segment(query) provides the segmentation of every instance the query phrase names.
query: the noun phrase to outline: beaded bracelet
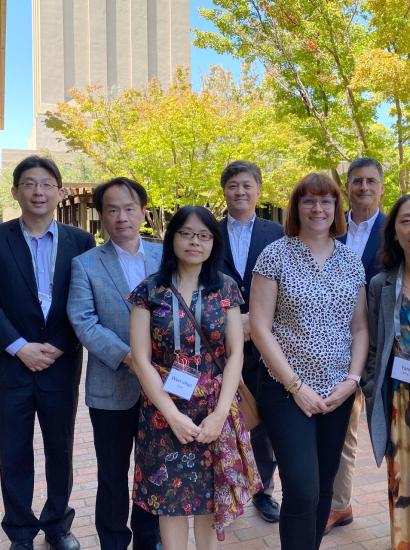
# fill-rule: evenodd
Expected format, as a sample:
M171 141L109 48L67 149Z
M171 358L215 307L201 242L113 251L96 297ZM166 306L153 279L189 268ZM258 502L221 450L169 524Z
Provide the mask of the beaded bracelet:
M299 382L301 382L299 375L295 373L294 375L288 384L284 386L284 387L287 392L292 394L297 392L300 388L300 386Z

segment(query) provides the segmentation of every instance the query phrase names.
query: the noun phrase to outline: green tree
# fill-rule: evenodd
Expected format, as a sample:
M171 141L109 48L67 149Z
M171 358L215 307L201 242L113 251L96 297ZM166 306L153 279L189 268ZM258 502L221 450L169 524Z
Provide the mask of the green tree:
M279 116L267 92L257 85L255 77L245 68L240 84L235 83L230 74L214 67L205 80L203 88L198 94L192 91L186 71L179 71L173 85L166 91L154 80L144 92L133 89L123 90L116 98L106 98L99 89L91 87L83 91L71 90L73 101L59 105L57 113L48 113L47 125L56 130L72 151L80 151L92 160L105 176L126 175L141 181L147 189L150 199L148 220L157 235L163 236L167 215L184 204L207 204L216 215L220 215L225 205L219 183L219 176L226 164L236 158L246 157L260 163L266 174L265 197L282 207L286 199L286 191L307 165L311 143L299 133L291 115Z
M405 193L409 191L410 145L410 62L409 58L410 44L410 2L401 0L367 0L366 5L368 12L370 33L369 38L372 43L372 48L360 54L356 61L356 68L351 84L352 89L356 89L368 93L377 101L387 103L390 107L390 115L394 118L393 131L395 136L397 156L392 163L392 167L398 175L400 193Z
M336 180L341 181L335 167L343 160L348 161L357 156L368 155L379 157L390 141L389 131L376 121L376 108L379 103L378 98L370 98L350 86L354 71L356 57L369 47L369 38L363 16L363 3L359 0L214 0L215 9L200 9L201 15L216 26L216 32L196 31L195 44L200 47L210 47L221 53L228 53L251 63L257 61L264 68L266 76L265 85L271 88L277 111L296 118L299 130L312 144L308 162L315 167L331 169Z
M286 124L292 116L293 127L311 143L306 165L330 169L336 181L342 183L337 168L341 161L349 161L358 156L375 156L391 167L388 176L389 188L386 194L389 203L397 195L398 189L395 168L395 151L406 138L406 110L396 102L397 122L395 129L388 128L377 121L377 110L386 98L378 93L371 94L362 86L353 85L356 65L376 44L376 36L368 30L378 25L381 37L388 30L385 40L397 38L403 51L409 51L409 17L403 25L403 18L408 11L409 1L391 0L271 0L214 0L215 9L200 9L201 15L216 26L215 32L196 31L195 44L200 47L210 47L221 53L226 53L262 67L266 76L264 86L270 89L276 112L282 115ZM394 14L394 25L388 28ZM399 165L405 161L403 152ZM384 4L388 6L387 12L383 11Z

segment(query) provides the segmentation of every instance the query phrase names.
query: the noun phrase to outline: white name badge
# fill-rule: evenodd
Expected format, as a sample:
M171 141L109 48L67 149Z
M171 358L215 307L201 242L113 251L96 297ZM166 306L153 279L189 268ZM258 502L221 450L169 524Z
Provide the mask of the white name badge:
M405 382L410 383L410 360L401 357L395 356L394 359L391 377L398 380Z
M183 370L174 363L169 373L163 386L164 390L186 400L190 400L201 375L196 369L186 368Z

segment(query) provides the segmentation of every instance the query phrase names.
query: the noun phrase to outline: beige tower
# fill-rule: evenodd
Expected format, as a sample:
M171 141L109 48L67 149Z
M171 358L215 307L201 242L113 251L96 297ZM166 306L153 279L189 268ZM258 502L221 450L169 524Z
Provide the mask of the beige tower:
M35 117L30 146L35 149L47 148L53 150L64 148L56 142L55 135L43 125L43 115L48 110L53 110L58 102L66 102L69 98L67 91L72 87L83 88L88 84L101 85L107 95L116 94L119 90L129 87L144 87L151 78L156 77L166 86L170 83L178 65L190 66L189 0L33 0L33 47L34 113Z

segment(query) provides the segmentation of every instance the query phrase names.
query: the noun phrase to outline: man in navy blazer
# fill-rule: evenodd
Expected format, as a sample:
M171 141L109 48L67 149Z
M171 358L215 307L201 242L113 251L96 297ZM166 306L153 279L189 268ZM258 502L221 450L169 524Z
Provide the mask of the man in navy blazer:
M361 257L366 272L366 293L371 278L380 271L378 253L381 243L382 233L385 217L379 208L384 190L384 182L383 168L377 160L365 157L356 159L350 164L347 175L346 190L349 198L350 208L347 217L348 232L340 240L353 250ZM359 421L363 402L362 391L358 388L355 399L338 472L335 479L331 513L326 528L327 533L335 526L347 525L353 521L353 515L351 503L355 462L357 447L357 437Z
M249 299L253 268L259 255L268 244L283 236L283 228L277 223L259 218L255 214L256 203L261 194L262 180L261 171L257 165L246 161L235 161L227 166L221 176L221 185L223 189L228 211L227 215L221 222L221 228L225 243L224 272L236 281L242 293L245 302L241 308L245 340L243 374L244 381L256 398L259 363L259 354L250 339L249 316ZM271 497L272 478L276 465L271 445L264 426L260 425L251 432L252 445L258 469L265 489L253 497L253 502L264 521L274 522L279 520L279 504Z
M58 223L54 220L55 207L64 196L60 171L52 160L32 155L23 160L14 170L12 193L22 209L22 217L0 225L0 473L5 513L1 525L11 541L11 550L32 550L34 538L40 529L45 532L49 548L57 550L76 550L81 547L70 530L75 511L68 506L72 485L72 458L74 427L82 360L82 349L70 325L66 312L72 258L94 246L94 238L84 231ZM47 497L39 519L32 513L34 480L33 435L35 415L38 419L43 437L47 486Z
M147 276L158 270L162 255L162 244L141 239L139 231L145 216L147 197L145 189L139 183L124 177L118 177L98 186L94 192L93 201L110 239L103 245L87 252L72 261L72 276L67 309L70 320L79 339L88 351L86 383L86 399L93 428L98 470L98 484L95 517L101 550L127 550L133 534L133 550L154 550L159 547L159 526L158 517L133 504L131 518L131 531L127 526L129 507L128 475L134 438L138 429L140 386L138 379L130 372L131 362L129 326L131 305L127 299L130 292Z

